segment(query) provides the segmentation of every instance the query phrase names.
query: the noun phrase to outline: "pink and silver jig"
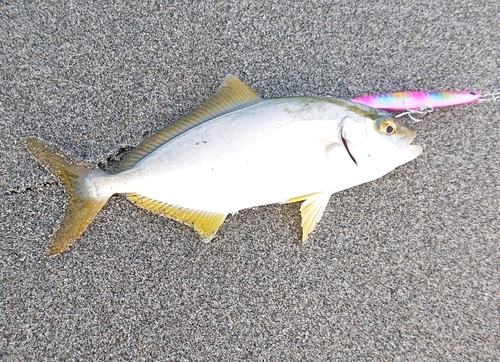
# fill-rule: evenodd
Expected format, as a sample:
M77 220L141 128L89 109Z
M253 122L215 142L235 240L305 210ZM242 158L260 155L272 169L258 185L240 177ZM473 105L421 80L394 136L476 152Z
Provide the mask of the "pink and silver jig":
M432 91L428 92L422 91L410 91L406 92L397 92L363 96L352 99L353 101L367 105L372 107L389 111L406 111L396 116L397 117L407 115L416 122L422 121L414 117L415 114L424 115L430 113L436 108L439 108L464 104L474 103L478 101L495 101L500 99L500 92L484 94L476 91L440 91L442 92Z

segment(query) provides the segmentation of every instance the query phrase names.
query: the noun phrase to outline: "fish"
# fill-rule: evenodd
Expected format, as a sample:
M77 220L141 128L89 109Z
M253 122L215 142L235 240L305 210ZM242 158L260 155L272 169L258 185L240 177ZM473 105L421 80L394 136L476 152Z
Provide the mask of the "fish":
M357 97L352 99L353 101L367 105L374 108L390 111L405 111L418 110L424 108L429 108L431 109L473 103L482 100L482 94L477 91L463 90L465 91L411 91L387 93Z
M141 142L122 159L116 173L107 173L98 169L90 169L65 159L36 137L27 138L25 142L31 153L59 178L69 194L69 202L65 213L49 244L48 256L61 254L80 237L110 197L115 194L124 194L133 203L143 208L191 226L208 242L214 237L227 216L241 210L266 204L300 202L302 241L306 241L320 220L333 193L376 179L419 156L422 152L422 146L412 144L416 133L386 112L347 100L328 97L307 96L263 99L252 89L234 76L229 76L213 97L180 119Z

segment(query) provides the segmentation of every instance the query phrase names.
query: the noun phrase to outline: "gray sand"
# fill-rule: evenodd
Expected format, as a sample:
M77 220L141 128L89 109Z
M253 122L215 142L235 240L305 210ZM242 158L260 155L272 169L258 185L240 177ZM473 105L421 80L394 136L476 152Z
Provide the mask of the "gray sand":
M204 245L192 229L133 206L122 196L113 197L81 239L66 253L52 260L45 256L47 242L62 216L67 196L59 182L25 150L22 137L36 136L59 148L64 155L86 165L112 170L123 152L200 104L212 95L227 74L235 74L266 98L296 95L331 95L344 98L385 91L455 89L500 90L500 11L498 1L380 1L375 5L300 1L228 2L193 5L187 2L157 5L142 0L129 5L102 5L84 1L41 3L0 0L0 349L0 360L201 360L224 361L249 360L500 360L499 135L500 102L436 110L414 127L425 154L381 179L334 195L319 226L307 244L300 245L299 204L262 206L230 216L213 242Z

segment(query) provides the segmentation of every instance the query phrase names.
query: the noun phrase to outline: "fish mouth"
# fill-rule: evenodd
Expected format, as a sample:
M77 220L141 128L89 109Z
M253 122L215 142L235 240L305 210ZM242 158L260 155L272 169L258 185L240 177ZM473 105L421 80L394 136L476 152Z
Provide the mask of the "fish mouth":
M412 154L416 157L422 154L423 150L422 146L418 145L409 145L407 149L407 151L411 154Z
M419 145L413 144L412 143L416 136L415 132L409 129L407 130L408 134L408 135L397 142L399 148L410 154L414 156L414 158L418 156L423 152L423 148Z

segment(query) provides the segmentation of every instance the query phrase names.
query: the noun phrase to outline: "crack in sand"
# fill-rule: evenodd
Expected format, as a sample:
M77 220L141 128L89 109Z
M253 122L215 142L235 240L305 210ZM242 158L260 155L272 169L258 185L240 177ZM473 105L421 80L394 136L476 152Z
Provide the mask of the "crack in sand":
M41 190L45 187L53 185L58 183L59 182L55 179L51 179L41 183L31 184L33 185L18 186L20 187L10 189L1 193L0 195L3 196L7 196L17 194L22 194L30 192L40 191Z

